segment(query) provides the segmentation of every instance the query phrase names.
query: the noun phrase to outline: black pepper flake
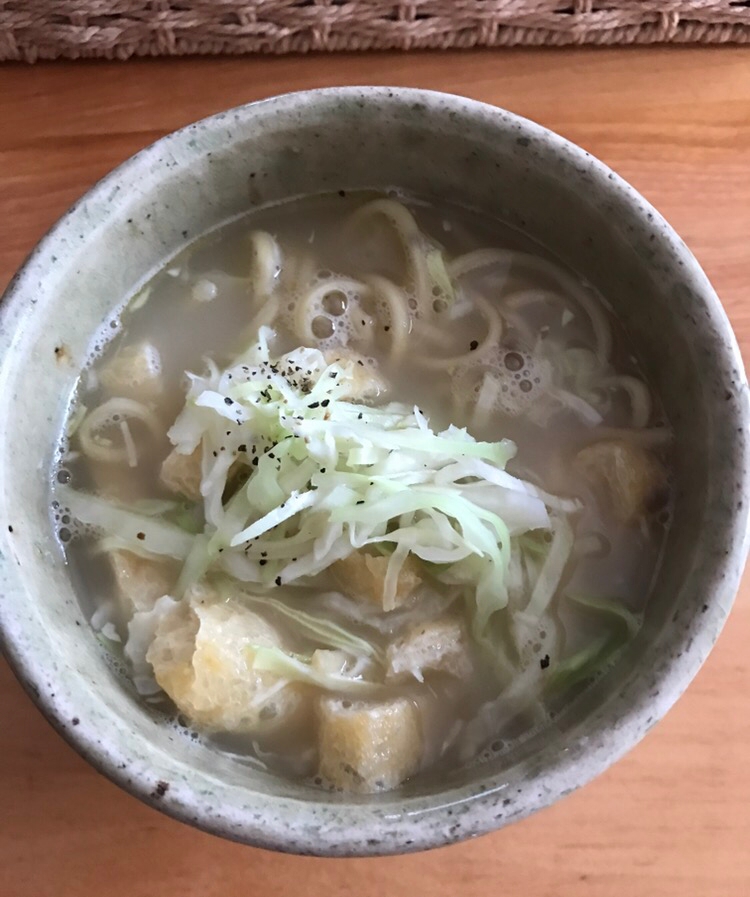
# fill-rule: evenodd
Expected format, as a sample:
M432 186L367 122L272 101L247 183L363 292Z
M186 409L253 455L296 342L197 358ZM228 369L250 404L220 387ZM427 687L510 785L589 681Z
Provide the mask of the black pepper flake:
M225 397L224 402L225 400L225 404L230 405L231 405L235 402L229 397Z
M318 408L320 404L319 402L313 402L308 405L308 408L313 409Z
M8 526L8 530L11 534L13 531L13 526L11 525Z
M145 540L145 533L143 532L138 532L137 535L137 539L141 541Z
M345 190L342 189L338 191L338 195L343 198L347 195L346 194Z
M390 328L389 324L384 326L384 331L387 332L389 332Z
M359 500L355 503L358 505L361 505L365 503L365 501L363 500Z
M477 340L472 340L469 347L471 351L473 351L477 349L479 344Z
M330 405L330 401L329 399L325 399L320 403L323 408L328 407L329 403Z
M237 451L239 452L246 453L247 451L247 446L244 444L242 444L238 446Z
M359 413L357 418L358 420L362 420L363 416L363 413Z
M265 558L261 558L258 562L260 566L263 566L267 564L267 560Z
M252 460L252 464L257 467L259 462L259 458L258 456L254 456Z
M326 468L324 467L323 466L320 470L320 473L323 474L326 472Z
M267 552L265 551L261 551L261 557L266 558L267 556Z
M218 457L218 453L216 451L212 451L212 454L214 458Z
M542 670L547 669L550 665L550 657L547 653L543 658L540 659L540 666Z
M281 576L277 576L275 579L275 583L277 586L281 586L282 583Z
M364 362L362 360L358 359L357 362L358 365L363 366L364 366Z

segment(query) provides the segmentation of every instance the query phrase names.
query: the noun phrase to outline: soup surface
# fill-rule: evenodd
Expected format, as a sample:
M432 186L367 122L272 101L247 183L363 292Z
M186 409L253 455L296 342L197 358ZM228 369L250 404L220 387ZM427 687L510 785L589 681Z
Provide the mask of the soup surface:
M82 602L108 651L123 663L140 695L225 752L325 787L366 793L393 789L420 772L486 759L543 726L571 695L611 666L639 628L669 522L669 430L616 322L594 290L521 235L475 213L400 196L342 192L260 209L196 241L168 264L102 330L78 385L53 478L52 516Z

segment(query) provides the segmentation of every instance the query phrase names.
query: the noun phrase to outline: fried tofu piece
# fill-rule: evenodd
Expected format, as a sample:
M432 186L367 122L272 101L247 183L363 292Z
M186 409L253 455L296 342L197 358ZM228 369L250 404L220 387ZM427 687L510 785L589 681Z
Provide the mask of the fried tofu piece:
M100 379L105 388L114 395L147 401L156 398L161 395L163 388L161 368L161 360L158 350L150 343L144 342L120 350L101 372Z
M650 501L665 484L665 475L663 467L653 455L641 446L622 440L603 440L586 447L578 452L573 462L574 469L591 483L609 503L616 518L625 523L632 522L645 512Z
M171 492L182 495L193 501L201 500L201 494L200 490L202 474L202 449L199 445L191 454L181 454L174 448L163 462L160 473L160 479L163 485Z
M234 599L212 603L208 591L204 603L179 603L160 619L146 657L153 668L156 681L184 714L197 725L218 731L265 734L288 722L302 707L303 697L299 686L289 684L272 672L253 669L254 647L283 647L280 635L270 623Z
M442 672L460 679L465 679L471 676L473 669L465 625L459 617L447 616L431 622L414 625L401 637L388 647L386 658L386 678L390 681L406 681L413 677L422 683L426 671Z
M343 395L342 399L354 402L365 402L377 399L385 395L389 388L386 381L372 361L354 351L344 347L328 350L323 353L327 364L339 363L348 370L349 374L343 384L347 387L347 394Z
M122 605L132 613L150 610L159 598L170 593L176 581L179 572L176 562L145 558L126 550L113 550L109 555L116 586Z
M420 768L424 748L419 713L414 703L406 698L398 697L385 701L350 701L338 698L328 697L320 699L318 710L318 723L319 775L335 787L354 793L373 793L390 790L397 787Z
M372 555L362 551L356 551L348 556L334 563L330 569L343 590L350 597L363 600L379 606L385 611L390 611L404 605L423 582L418 563L411 555L407 556L398 576L395 594L389 602L384 595L384 584L389 560L387 556Z

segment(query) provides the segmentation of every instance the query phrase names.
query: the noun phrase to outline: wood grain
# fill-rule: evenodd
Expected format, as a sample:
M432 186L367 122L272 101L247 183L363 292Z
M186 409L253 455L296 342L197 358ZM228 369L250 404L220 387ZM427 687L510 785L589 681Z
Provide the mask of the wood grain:
M428 854L375 860L332 861L285 857L222 842L152 812L93 772L46 724L0 661L0 894L4 897L205 897L237 895L416 895L503 895L530 897L744 897L750 893L750 722L747 707L749 680L750 582L746 582L724 635L687 695L646 740L599 780L547 811L495 835ZM448 90L507 107L563 133L612 165L661 209L694 250L726 304L747 360L750 350L750 53L741 49L667 49L527 51L257 59L172 60L0 67L0 286L4 285L38 238L88 185L142 146L174 128L221 109L275 93L323 85L385 83Z

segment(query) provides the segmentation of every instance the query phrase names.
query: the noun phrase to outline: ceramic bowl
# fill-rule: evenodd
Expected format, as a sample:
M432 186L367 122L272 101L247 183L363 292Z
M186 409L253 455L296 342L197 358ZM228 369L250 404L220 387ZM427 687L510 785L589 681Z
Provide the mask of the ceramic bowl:
M1 624L3 650L23 685L54 726L95 767L129 792L173 816L227 838L284 851L328 855L386 854L435 847L496 829L540 809L592 779L634 745L680 696L712 648L732 603L748 547L748 389L734 335L708 279L677 234L637 192L590 154L543 128L507 112L462 98L421 91L349 87L288 95L218 114L164 138L127 161L80 200L39 244L10 286L0 309L0 367ZM615 309L665 407L676 438L674 522L642 631L616 667L558 715L552 726L491 761L461 769L436 781L416 780L398 792L367 798L328 793L249 768L186 737L149 710L107 660L80 609L50 525L48 472L68 399L97 328L161 264L195 237L255 206L310 192L392 186L477 208L523 230L592 282Z

